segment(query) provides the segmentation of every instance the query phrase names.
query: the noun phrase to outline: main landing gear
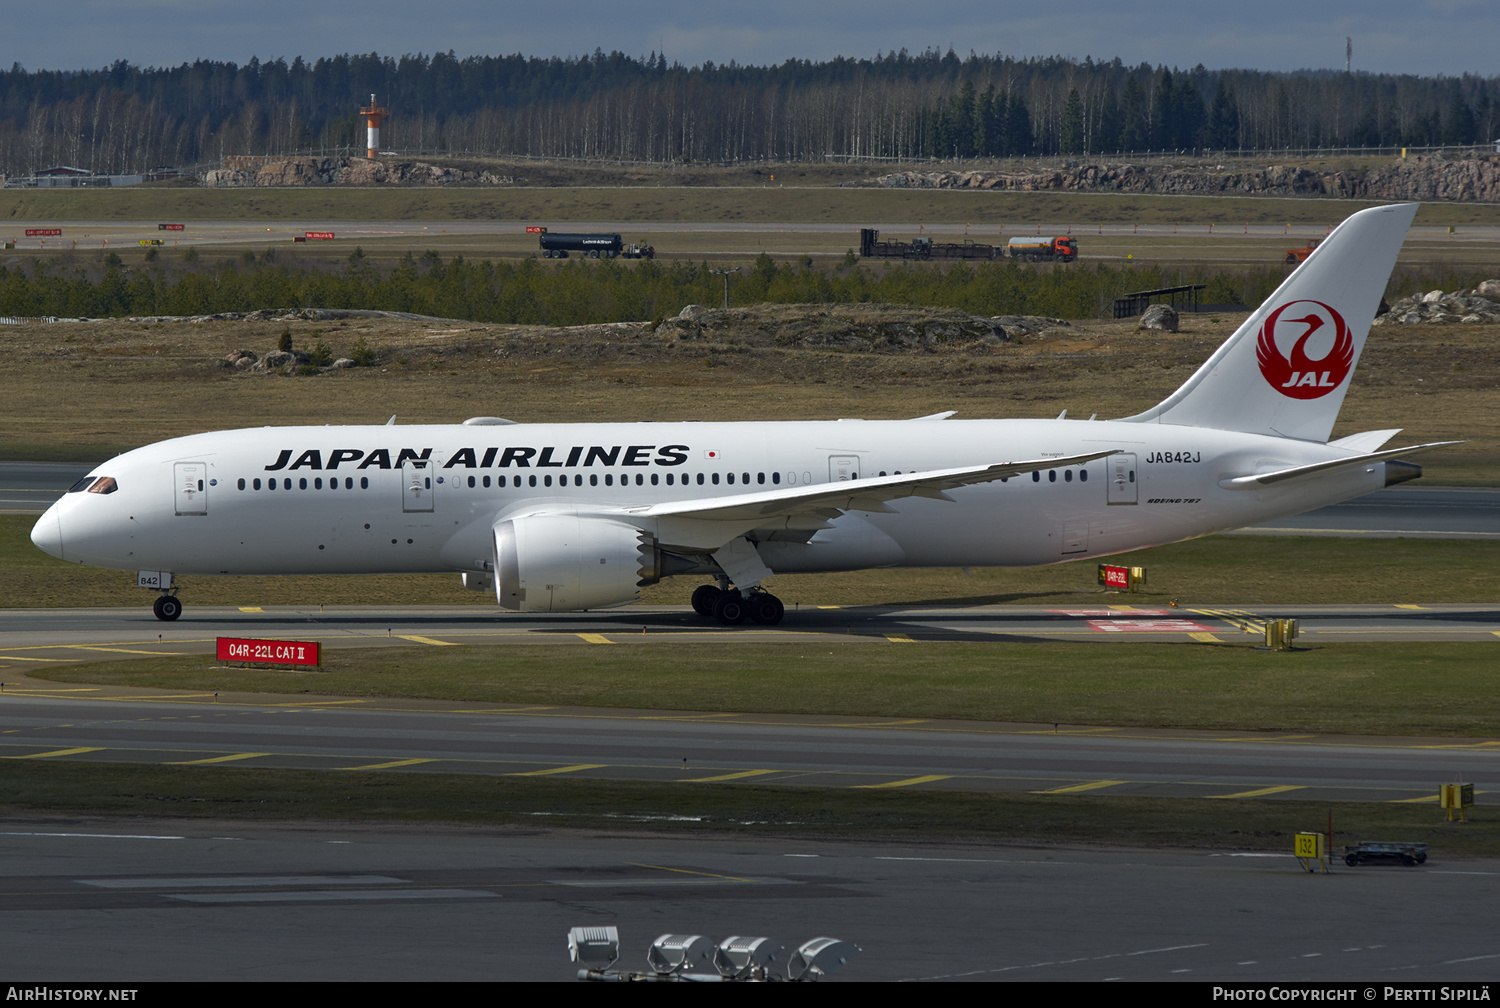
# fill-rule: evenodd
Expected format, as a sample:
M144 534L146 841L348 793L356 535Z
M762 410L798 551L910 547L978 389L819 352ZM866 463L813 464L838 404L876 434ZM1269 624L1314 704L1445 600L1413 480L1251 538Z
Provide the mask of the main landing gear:
M713 585L702 585L693 592L691 600L694 610L701 615L712 618L724 625L738 624L748 619L752 622L761 625L776 625L782 621L784 614L784 605L776 596L759 589L752 589L746 597L737 588L722 589Z
M153 611L157 619L170 622L178 619L182 612L183 607L181 602L176 595L162 592L153 603Z

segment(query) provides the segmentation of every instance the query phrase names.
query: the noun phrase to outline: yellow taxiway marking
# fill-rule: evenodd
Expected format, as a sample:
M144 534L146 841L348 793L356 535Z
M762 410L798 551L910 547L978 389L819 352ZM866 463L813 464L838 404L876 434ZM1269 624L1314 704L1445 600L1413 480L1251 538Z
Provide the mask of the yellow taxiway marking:
M71 687L67 688L35 686L19 687L13 686L6 692L15 692L20 689L29 694L51 695L57 693L70 693L99 692L102 687ZM5 685L0 682L0 686Z
M1223 643L1213 632L1190 632L1189 637L1194 640L1207 643Z
M238 606L239 611L249 613L259 613L264 612L263 607L255 606Z
M1081 792L1129 783L1128 781L1114 780L1103 780L1039 791L1033 791L1034 794L1060 794Z
M1394 607L1399 608L1413 610L1424 610L1428 607L1412 604L1395 604Z
M952 775L928 775L878 784L864 785L856 785L855 788L870 789L904 787L939 780L950 779Z
M32 662L60 662L65 663L78 661L75 659L61 659L11 655L0 655L0 660Z
M905 634L895 633L883 635L888 641L896 643L916 643L911 637Z
M192 765L222 763L271 755L270 753L241 753L217 757L186 761L175 761L167 765Z
M1272 794L1282 793L1294 790L1304 789L1304 786L1282 785L1229 794L1207 796L1213 798L1242 798L1257 797Z
M576 635L586 642L597 644L613 644L614 642L604 635L596 633L580 633Z
M634 863L639 867L690 875L741 882L752 881L749 879L730 875L655 865L640 863Z
M778 771L766 769L744 771L709 777L689 779L681 781L691 783L716 782L740 779L774 773Z
M1237 629L1246 633L1257 634L1264 633L1265 622L1257 622L1254 614L1242 610L1222 609L1188 609L1189 612L1221 619L1229 623Z
M126 653L156 656L173 656L180 655L180 652L166 651L154 651L113 647L78 645L59 645L73 648L96 651Z
M1421 797L1396 800L1389 803L1435 803L1439 800L1439 796L1435 794Z
M95 751L101 751L103 747L79 747L75 748L65 749L19 756L5 757L13 759L35 759L53 757L61 757Z
M426 763L435 762L434 758L411 758L402 760L343 768L349 770L370 770L392 768Z
M510 774L510 776L536 776L575 772L605 767L605 764L579 764L542 770Z
M439 640L429 637L418 635L396 635L398 638L420 643L436 646L459 646L454 642L448 642Z

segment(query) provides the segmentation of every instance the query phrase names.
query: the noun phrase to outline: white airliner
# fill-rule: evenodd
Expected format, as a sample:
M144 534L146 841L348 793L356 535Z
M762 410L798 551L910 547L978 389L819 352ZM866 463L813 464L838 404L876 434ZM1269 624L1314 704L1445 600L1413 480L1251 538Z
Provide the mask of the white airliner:
M681 573L712 578L693 593L694 608L721 623L781 621L783 604L761 584L775 573L932 566L1039 565L1101 556L1218 532L1342 501L1420 475L1420 467L1394 459L1439 445L1379 450L1398 430L1380 430L1327 441L1416 204L1362 210L1343 222L1184 385L1151 410L1121 420L953 420L948 413L901 421L522 424L486 417L455 425L275 427L206 433L169 440L117 456L73 487L34 526L35 545L64 561L138 571L138 584L158 591L155 616L170 621L182 613L174 580L186 575L326 574L456 572L470 588L494 591L501 607L524 612L576 611L630 604L644 585Z

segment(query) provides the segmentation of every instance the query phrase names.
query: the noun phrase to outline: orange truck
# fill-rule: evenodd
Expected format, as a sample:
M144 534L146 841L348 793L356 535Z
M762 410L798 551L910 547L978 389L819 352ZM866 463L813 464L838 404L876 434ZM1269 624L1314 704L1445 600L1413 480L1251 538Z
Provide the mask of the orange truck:
M1287 250L1284 259L1284 263L1289 264L1299 264L1305 260L1314 250L1318 245L1321 240L1313 239L1306 247Z
M1007 247L1011 258L1029 261L1052 261L1073 262L1078 256L1076 240L1070 237L1058 237L1050 238L1036 237L1034 238L1013 238L1009 240Z

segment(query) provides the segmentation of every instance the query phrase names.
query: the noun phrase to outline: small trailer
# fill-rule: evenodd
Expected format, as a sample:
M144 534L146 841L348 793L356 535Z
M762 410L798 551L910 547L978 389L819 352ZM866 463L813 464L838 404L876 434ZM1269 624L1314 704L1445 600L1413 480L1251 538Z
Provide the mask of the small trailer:
M861 228L861 242L860 255L864 258L895 258L926 261L941 259L994 259L1000 256L1002 250L996 246L969 241L945 243L937 242L927 236L918 237L909 242L897 241L880 241L878 229Z
M1407 866L1419 865L1426 862L1429 844L1413 842L1362 841L1355 844L1345 846L1345 864L1351 866L1356 866L1370 861L1383 860L1393 860Z

